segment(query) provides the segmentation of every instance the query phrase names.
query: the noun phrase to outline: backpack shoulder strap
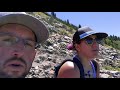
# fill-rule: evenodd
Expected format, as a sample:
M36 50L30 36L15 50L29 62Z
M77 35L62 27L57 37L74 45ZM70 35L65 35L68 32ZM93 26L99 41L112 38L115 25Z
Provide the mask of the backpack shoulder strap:
M96 73L97 71L97 62L94 60L92 60L92 62L95 68Z
M78 67L80 72L80 78L85 78L84 75L84 69L82 64L81 64L80 60L79 60L75 57L74 56L73 61Z
M57 77L59 70L64 63L68 61L70 61L74 63L78 66L80 73L80 78L84 78L84 71L83 66L80 61L81 60L79 60L75 57L72 59L74 60L68 59L65 60L57 66L55 68L55 73L54 77Z

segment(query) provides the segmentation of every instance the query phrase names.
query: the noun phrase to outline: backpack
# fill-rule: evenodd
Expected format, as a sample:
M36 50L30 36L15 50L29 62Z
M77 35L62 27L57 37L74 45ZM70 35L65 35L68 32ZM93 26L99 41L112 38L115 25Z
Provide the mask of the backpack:
M76 64L78 67L80 71L80 78L84 78L84 71L83 66L80 61L81 60L79 60L75 57L74 56L73 60L69 59L64 60L63 62L56 66L55 67L54 78L56 78L58 74L59 70L64 63L68 61L70 61ZM97 64L93 59L92 62L95 68L95 72L97 72Z

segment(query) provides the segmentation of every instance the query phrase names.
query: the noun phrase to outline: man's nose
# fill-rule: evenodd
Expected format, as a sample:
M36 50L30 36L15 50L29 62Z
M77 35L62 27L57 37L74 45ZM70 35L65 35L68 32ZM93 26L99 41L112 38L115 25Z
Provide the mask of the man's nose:
M25 47L23 42L19 41L20 42L16 42L13 46L13 47L12 51L13 49L12 54L15 56L20 57L24 55L24 49Z
M23 41L16 41L13 46L13 48L20 50L26 49L25 48L25 46Z

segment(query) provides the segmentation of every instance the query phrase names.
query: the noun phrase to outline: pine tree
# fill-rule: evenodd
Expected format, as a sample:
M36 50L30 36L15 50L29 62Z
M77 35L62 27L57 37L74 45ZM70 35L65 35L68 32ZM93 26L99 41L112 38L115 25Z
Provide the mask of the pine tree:
M81 25L79 24L78 28L81 28Z
M70 24L68 18L67 20L67 24Z
M55 19L56 18L56 14L53 12L51 12L51 17L52 15Z

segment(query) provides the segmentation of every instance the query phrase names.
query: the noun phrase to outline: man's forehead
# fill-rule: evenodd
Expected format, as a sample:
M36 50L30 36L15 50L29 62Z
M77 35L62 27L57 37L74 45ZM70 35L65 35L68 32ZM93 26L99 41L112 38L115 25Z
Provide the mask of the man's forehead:
M35 35L33 31L29 28L23 25L17 24L12 24L14 23L10 24L7 24L0 26L0 32L10 33L13 34L17 34L18 36L18 34L22 36L26 36L27 38L27 36L31 37L35 37Z

